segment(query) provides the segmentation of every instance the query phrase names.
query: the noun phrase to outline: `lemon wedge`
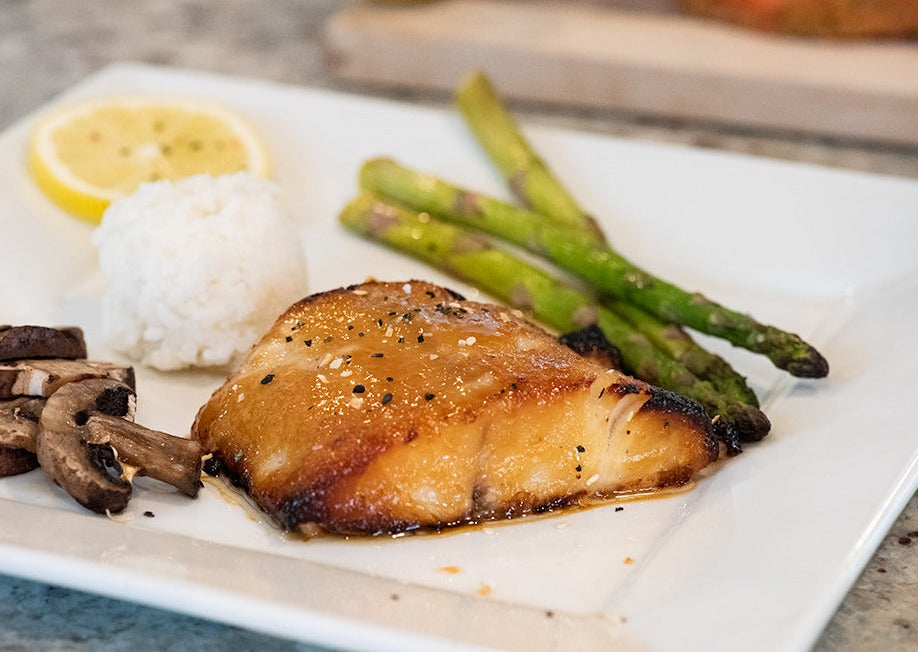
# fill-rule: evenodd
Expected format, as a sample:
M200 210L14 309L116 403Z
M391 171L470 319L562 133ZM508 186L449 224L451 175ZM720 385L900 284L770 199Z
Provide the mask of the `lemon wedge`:
M97 224L111 201L131 193L142 183L160 180L174 180L198 174L222 175L242 171L264 177L271 173L268 158L260 137L247 122L224 106L197 99L138 95L118 97L105 97L63 106L39 119L32 134L28 154L29 171L39 188L60 207L73 215Z

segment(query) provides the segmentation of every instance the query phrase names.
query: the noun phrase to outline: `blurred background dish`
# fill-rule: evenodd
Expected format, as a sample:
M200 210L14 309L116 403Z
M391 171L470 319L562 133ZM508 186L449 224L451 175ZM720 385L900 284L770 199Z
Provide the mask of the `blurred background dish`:
M851 38L906 37L918 35L918 4L912 0L680 0L681 6L692 13L757 29L797 35Z

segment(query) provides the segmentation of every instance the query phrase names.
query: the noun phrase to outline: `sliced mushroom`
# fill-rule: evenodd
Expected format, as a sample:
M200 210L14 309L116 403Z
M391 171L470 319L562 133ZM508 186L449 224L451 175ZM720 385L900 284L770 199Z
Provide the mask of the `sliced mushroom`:
M144 428L131 422L137 400L132 387L112 379L88 379L67 384L48 398L41 416L36 448L39 462L45 472L83 506L98 513L118 513L126 507L131 495L131 478L136 474L148 476L171 484L187 495L196 497L200 485L201 451L199 442Z
M39 419L45 400L41 398L22 397L7 401L0 401L0 478L27 472L37 467L39 463L34 453L35 441L39 427Z
M68 383L90 378L112 378L134 388L134 372L132 367L112 363L81 360L47 359L29 359L7 362L0 362L0 399L7 399L19 396L38 396L47 397Z
M46 399L33 397L19 397L11 400L0 401L0 446L15 449L23 449L30 452L35 452L35 440L38 432L40 416Z
M11 360L31 358L54 358L69 359L86 358L87 352L82 330L76 327L53 328L33 325L16 326L2 325L0 329L0 360Z
M22 474L30 471L38 467L38 461L35 454L25 450L0 446L0 477L4 477Z

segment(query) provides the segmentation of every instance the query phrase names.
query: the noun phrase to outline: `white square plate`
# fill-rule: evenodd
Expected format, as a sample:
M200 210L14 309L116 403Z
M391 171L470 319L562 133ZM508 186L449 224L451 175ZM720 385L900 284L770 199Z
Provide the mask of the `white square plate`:
M810 646L918 484L918 443L906 398L918 392L918 356L912 334L918 319L918 183L690 149L625 141L526 125L526 132L575 194L597 214L610 238L622 252L660 275L804 335L822 349L833 368L827 381L798 381L779 374L759 358L707 340L748 375L774 425L772 434L682 494L524 521L444 535L394 539L297 541L285 537L212 482L197 501L150 488L136 491L124 523L85 513L37 472L0 481L0 571L131 600L284 636L332 646L402 650L483 646L523 650L598 649L765 650L806 648ZM464 285L340 229L336 213L356 190L358 165L370 156L385 155L494 194L506 195L501 183L456 114L360 97L137 65L119 65L100 72L61 99L127 92L164 92L208 97L228 104L252 120L267 140L287 208L300 226L311 269L305 294L375 277L387 280L426 278L474 296ZM59 212L38 192L26 173L24 158L30 118L0 137L0 241L4 242L1 323L81 324L92 358L118 358L99 341L100 277L88 226ZM138 367L139 423L172 432L186 433L198 408L223 378L210 373L158 373Z

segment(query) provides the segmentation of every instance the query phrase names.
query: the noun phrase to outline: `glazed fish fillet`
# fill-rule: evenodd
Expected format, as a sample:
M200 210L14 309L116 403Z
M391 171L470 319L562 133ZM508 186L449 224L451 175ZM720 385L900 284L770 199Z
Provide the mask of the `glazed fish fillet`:
M636 380L579 355L501 306L465 301L449 290L416 280L406 284L373 282L308 297L290 307L199 412L193 430L220 469L285 529L342 533L394 532L513 517L605 496L684 484L719 454L705 412L694 402Z

